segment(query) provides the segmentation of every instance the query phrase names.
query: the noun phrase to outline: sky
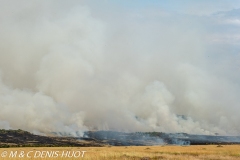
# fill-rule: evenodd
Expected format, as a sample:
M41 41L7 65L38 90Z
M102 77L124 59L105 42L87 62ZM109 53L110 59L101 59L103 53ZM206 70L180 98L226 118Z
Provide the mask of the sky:
M99 1L95 0L83 1L73 0L66 1L60 0L22 0L0 0L0 108L0 128L9 129L22 129L39 134L47 134L51 132L59 132L78 136L87 130L109 130L129 132L146 132L150 131L165 132L183 132L193 134L202 134L213 135L217 133L221 135L240 135L239 115L240 111L240 29L240 1L214 0L210 1L200 0L193 1L187 0L179 1L175 0L163 1L152 0L146 1L138 0L117 0L113 1L107 0Z
M110 7L125 8L132 10L133 9L156 8L165 10L169 12L173 12L189 14L198 15L208 15L221 11L228 11L234 9L238 9L240 5L240 1L238 0L229 1L225 0L214 0L210 1L204 0L201 1L197 0L194 1L190 0L181 0L183 1L173 0L166 1L162 0L151 0L147 1L141 0L130 0L132 1L124 0L117 0L113 1L109 0L104 0L106 1L97 2L98 4L100 3L105 6L107 6L114 5ZM87 1L91 3L96 3L96 1Z

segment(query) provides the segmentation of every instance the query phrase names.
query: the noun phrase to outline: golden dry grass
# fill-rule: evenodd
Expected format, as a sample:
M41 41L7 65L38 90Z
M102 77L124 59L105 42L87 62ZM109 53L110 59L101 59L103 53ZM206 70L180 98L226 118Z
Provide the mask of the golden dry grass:
M160 159L167 160L235 160L240 159L240 145L226 145L222 146L212 145L201 145L197 146L143 146L113 147L59 147L49 148L45 147L41 148L0 148L0 160L12 160L16 159L27 160L33 159L35 160L46 159L50 160L52 159L57 160L55 159L66 160L80 159L91 160L142 160L162 160ZM52 157L50 158L46 156L45 152L42 159L41 157L34 158L35 151L41 151L39 152L46 151L50 151L54 152L59 151L57 158ZM73 158L61 157L62 152L67 152L72 153L77 153L77 151L86 151L83 157L76 155L79 158ZM11 151L17 152L16 157L8 157ZM2 158L1 155L4 151L8 153L6 158ZM21 151L25 153L23 159L18 157ZM29 152L30 159L25 155Z

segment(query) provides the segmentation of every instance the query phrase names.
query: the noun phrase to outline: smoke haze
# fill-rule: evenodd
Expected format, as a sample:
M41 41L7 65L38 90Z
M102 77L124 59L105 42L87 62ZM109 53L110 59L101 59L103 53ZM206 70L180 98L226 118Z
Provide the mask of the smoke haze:
M11 129L22 129L37 133L60 132L74 133L89 130L110 130L131 132L138 131L180 132L199 134L206 134L239 135L240 131L240 96L240 50L239 25L240 9L232 8L224 10L214 8L214 13L207 11L205 15L199 14L184 13L170 9L160 5L143 7L134 1L137 6L125 5L126 1L118 2L100 1L57 1L1 0L0 13L0 128Z

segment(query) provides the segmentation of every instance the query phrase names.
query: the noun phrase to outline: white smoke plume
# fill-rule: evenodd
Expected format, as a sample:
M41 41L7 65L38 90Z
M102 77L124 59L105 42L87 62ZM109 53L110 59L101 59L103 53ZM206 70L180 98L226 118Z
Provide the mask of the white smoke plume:
M129 11L124 12L120 9L102 7L108 11L99 10L92 2L79 1L57 1L1 0L0 11L0 107L0 128L22 129L37 133L62 132L73 133L89 130L111 130L131 132L138 131L180 132L200 134L215 134L213 133L236 135L240 132L239 118L240 87L239 83L240 77L237 73L239 69L232 71L238 64L239 52L226 58L224 50L218 51L214 47L211 36L207 36L209 32L204 25L206 20L198 19L187 15L174 17L171 13L153 10Z

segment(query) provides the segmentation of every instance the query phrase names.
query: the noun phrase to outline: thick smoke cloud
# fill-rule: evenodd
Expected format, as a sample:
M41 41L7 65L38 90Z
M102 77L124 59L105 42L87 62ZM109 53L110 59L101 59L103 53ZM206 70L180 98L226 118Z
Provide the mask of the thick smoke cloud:
M2 0L0 10L0 79L0 128L23 129L37 133L62 132L71 133L75 136L79 131L90 130L144 131L182 132L201 134L239 134L240 130L239 121L239 77L231 69L236 67L239 58L238 54L229 55L226 60L227 47L217 50L208 35L209 31L204 24L208 23L206 19L198 18L187 15L173 15L169 13L157 12L145 10L123 13L121 9L111 12L112 16L108 14L111 10L105 11L92 9L91 4L74 1L65 2L57 1L6 1Z

